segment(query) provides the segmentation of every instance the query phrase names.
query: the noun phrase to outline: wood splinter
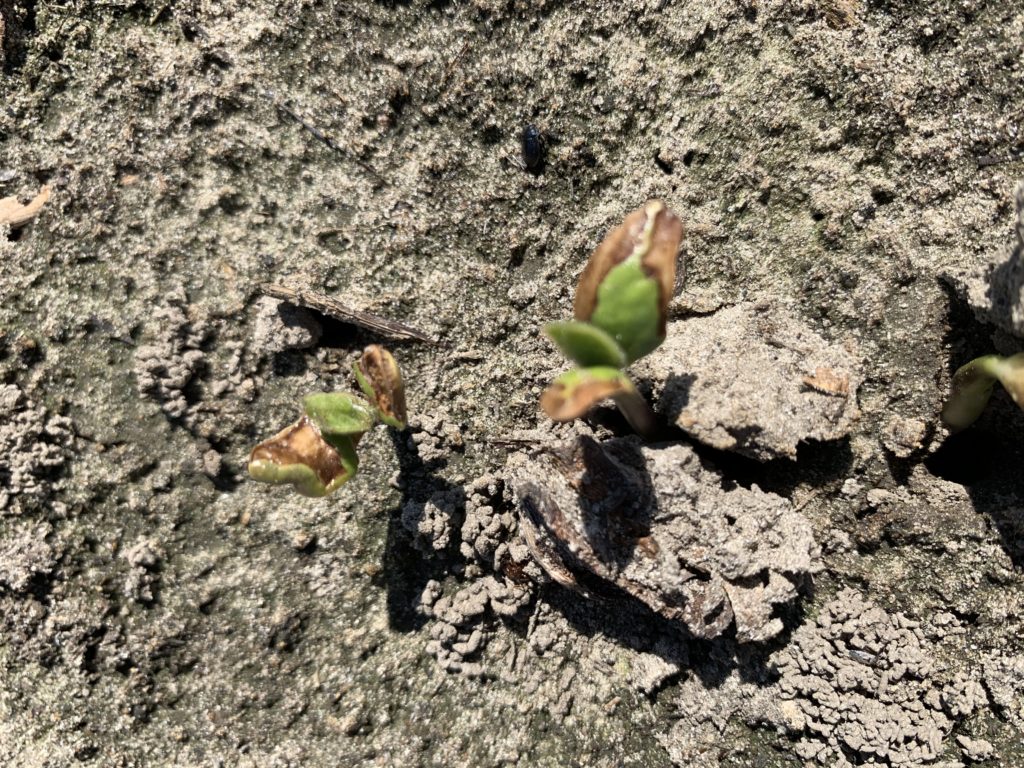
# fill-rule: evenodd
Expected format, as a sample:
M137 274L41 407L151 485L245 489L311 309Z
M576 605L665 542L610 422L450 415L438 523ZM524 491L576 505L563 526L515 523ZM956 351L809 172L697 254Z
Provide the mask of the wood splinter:
M411 326L370 313L350 308L333 298L322 293L306 290L298 290L288 287L264 282L258 288L265 295L285 301L296 306L314 310L341 322L358 326L395 339L406 340L414 340L436 345L439 340Z

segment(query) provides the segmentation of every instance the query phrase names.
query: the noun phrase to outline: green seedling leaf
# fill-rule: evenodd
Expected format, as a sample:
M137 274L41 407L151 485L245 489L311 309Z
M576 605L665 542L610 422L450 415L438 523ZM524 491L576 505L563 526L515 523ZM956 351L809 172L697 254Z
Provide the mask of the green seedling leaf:
M355 368L355 374L370 403L351 393L317 393L306 396L303 400L305 414L295 423L253 449L248 466L249 474L258 481L276 484L291 484L302 495L317 497L329 494L349 480L358 470L357 444L364 434L380 420L403 429L406 422L404 387L399 368L390 353L376 344L366 348Z
M613 338L604 331L592 324L578 321L562 321L546 324L543 330L558 346L565 355L580 366L609 366L615 368L623 368L626 364L626 354Z
M637 433L646 439L654 439L658 432L657 419L647 403L626 374L618 369L606 366L596 366L587 368L575 369L562 374L542 394L540 404L549 417L556 421L569 421L582 416L591 408L606 399L612 399Z
M355 448L360 436L337 435L329 442L308 416L303 416L295 423L253 449L248 466L249 473L257 481L275 484L291 484L302 496L321 497L332 492L349 480L358 471L358 459Z
M303 401L305 413L321 432L329 439L339 436L348 436L361 435L373 427L376 421L375 410L363 399L347 393L316 393L306 396Z
M978 419L987 404L996 381L1000 382L1017 405L1024 410L1024 352L1006 358L996 355L983 356L971 361L957 370L952 379L952 391L942 411L942 420L954 431L962 430Z
M656 280L659 286L659 305L661 313L661 332L664 336L664 327L667 320L667 310L675 286L677 254L683 235L683 224L660 200L650 200L644 206L628 215L619 226L611 230L591 255L580 277L574 302L574 318L580 321L590 321L598 302L598 289L614 268L626 261L639 261L646 275Z
M592 324L607 333L625 353L627 365L657 348L664 339L658 281L647 275L638 259L630 259L620 264L609 272L598 288L597 303L590 320Z
M665 338L669 304L675 284L678 250L683 234L683 224L661 201L651 200L628 216L604 238L591 255L581 274L574 300L574 322L549 323L544 330L568 357L583 367L559 376L541 396L541 407L555 421L568 421L583 415L593 405L607 398L612 399L639 434L650 440L658 435L657 420L647 403L620 369L657 348Z

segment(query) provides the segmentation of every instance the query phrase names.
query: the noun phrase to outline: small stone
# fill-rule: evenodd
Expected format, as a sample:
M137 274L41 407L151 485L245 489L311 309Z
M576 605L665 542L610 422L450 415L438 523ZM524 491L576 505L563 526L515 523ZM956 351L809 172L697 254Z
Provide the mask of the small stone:
M842 495L847 497L852 498L858 495L862 489L862 485L853 478L849 478L844 481L840 491Z
M316 544L317 538L315 534L305 529L301 529L293 533L290 544L295 551L303 552L311 550Z
M220 475L222 468L222 457L220 453L213 449L204 452L202 462L203 472L207 477L214 478Z
M994 751L994 747L989 741L982 739L973 739L965 735L961 735L956 737L957 742L961 748L965 758L972 761L978 762L986 760L990 758Z
M898 416L894 416L887 422L882 434L882 443L885 448L898 458L907 458L923 449L928 426L923 420Z
M303 349L315 346L322 334L322 327L309 310L264 295L257 303L257 313L253 335L253 346L265 352L279 352L291 349Z
M346 714L337 721L337 728L345 735L351 737L357 735L364 722L362 711L356 710Z

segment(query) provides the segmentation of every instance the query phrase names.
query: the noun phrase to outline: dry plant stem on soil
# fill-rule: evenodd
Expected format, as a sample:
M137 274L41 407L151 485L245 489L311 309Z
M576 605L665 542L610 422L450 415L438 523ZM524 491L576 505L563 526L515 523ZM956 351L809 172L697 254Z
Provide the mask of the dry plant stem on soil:
M358 470L359 463L356 448L362 436L378 422L403 430L407 421L404 387L400 371L392 355L380 345L369 345L354 368L354 374L367 399L351 393L317 393L303 398L304 415L296 422L254 448L251 453L248 469L251 476L261 482L292 485L299 494L314 497L326 496L352 478Z
M591 256L580 278L574 304L574 320L546 324L544 331L578 367L558 377L541 397L541 407L555 421L569 421L584 415L590 408L611 397L639 435L650 438L656 434L656 420L652 411L622 369L657 348L665 338L668 305L674 288L678 250L683 234L682 222L660 201L654 200L632 213L604 239Z
M1002 384L1016 404L1024 410L1024 352L1008 357L989 355L974 359L956 371L952 380L952 391L942 411L942 420L954 431L962 430L978 419L990 399L994 385L997 381Z
M413 340L436 344L436 339L417 329L397 321L392 320L367 312L350 308L332 297L314 291L297 289L269 283L264 283L259 286L262 293L297 306L315 310L341 322L356 325L398 340Z

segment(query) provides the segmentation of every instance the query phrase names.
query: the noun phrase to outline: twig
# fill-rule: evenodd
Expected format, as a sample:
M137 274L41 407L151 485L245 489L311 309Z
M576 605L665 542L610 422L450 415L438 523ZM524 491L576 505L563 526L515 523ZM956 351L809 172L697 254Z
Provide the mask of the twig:
M979 169L1000 164L1020 161L1024 160L1024 150L1017 154L1011 152L1004 155L995 155L993 154L981 156L977 158L977 165Z
M359 326L396 339L415 340L437 345L438 340L413 327L366 312L352 309L333 298L321 293L305 290L297 290L284 286L268 283L264 283L259 286L260 291L264 294L304 308L312 309L339 321Z
M303 116L286 100L279 99L274 91L267 89L263 91L263 95L270 100L281 113L294 121L329 148L354 162L380 183L387 183L384 178L366 162L354 156L351 152L341 145L317 126Z
M496 445L504 447L508 447L528 445L536 445L539 441L535 438L498 437L492 438L485 438L484 442L491 445Z
M439 88L439 96L445 92L449 80L455 68L468 50L470 46L470 42L465 42L460 50L455 56L446 68L441 80Z

